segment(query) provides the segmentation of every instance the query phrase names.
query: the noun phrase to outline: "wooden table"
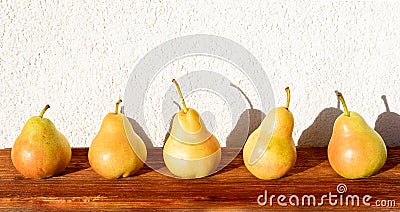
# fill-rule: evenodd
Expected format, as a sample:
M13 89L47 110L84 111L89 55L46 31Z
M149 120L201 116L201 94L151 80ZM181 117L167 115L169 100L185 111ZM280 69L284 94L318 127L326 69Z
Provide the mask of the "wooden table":
M278 180L268 181L259 180L251 175L245 167L240 154L226 167L214 175L205 178L192 180L177 179L165 176L145 166L136 175L124 179L112 180L107 180L99 176L91 169L87 160L87 148L73 149L73 153L71 163L59 176L43 180L26 179L15 170L10 159L10 149L0 150L0 207L9 209L22 208L30 210L69 209L74 210L78 209L115 210L120 211L124 209L141 208L146 210L150 208L161 209L233 209L263 210L270 209L276 210L301 209L340 209L344 210L355 209L367 209L371 210L382 209L400 210L400 202L400 147L388 148L388 159L383 169L376 175L366 179L356 180L348 180L340 177L330 167L326 154L326 148L310 148L300 147L298 151L298 159L295 166L288 175ZM152 147L149 151L149 161L154 165L162 166L161 149ZM268 201L264 206L260 206L256 199L267 191ZM238 149L223 149L224 161L226 156L232 155ZM337 186L342 183L347 187L347 191L343 193L338 193ZM370 206L363 205L362 198L372 196L368 202ZM391 200L395 200L397 205L384 207L375 205L379 203L388 205L395 203ZM359 206L351 206L352 201L357 204L355 195L360 198ZM320 201L324 195L330 194L338 197L331 196L332 205L327 197ZM296 204L296 197L299 198L299 204L295 206L290 205L289 197L292 203ZM288 205L279 206L277 199L280 194L282 199L279 203ZM259 202L263 205L265 198L261 196ZM311 195L315 196L317 205L315 206ZM271 204L269 200L272 195L275 195ZM340 195L344 201L340 205ZM334 200L338 201L334 207ZM346 206L346 197L349 203ZM322 202L323 206L317 206Z

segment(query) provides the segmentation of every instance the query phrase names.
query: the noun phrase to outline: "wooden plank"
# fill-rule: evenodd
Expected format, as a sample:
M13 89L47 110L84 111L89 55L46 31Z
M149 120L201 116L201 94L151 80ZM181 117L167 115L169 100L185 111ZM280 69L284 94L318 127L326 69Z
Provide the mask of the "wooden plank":
M274 210L303 209L340 209L344 210L355 209L398 209L400 189L400 147L393 147L388 149L388 161L382 170L377 174L367 179L349 180L340 177L330 167L326 154L326 148L315 148L299 147L297 163L287 176L277 180L267 181L260 180L251 175L244 166L241 153L226 167L214 175L205 178L192 180L178 179L165 176L145 166L136 175L124 179L110 180L105 179L98 175L91 169L87 160L87 148L73 149L73 156L70 164L59 176L43 180L26 179L15 170L10 159L10 149L0 150L0 208L7 209L23 208L28 210L89 209L103 210L144 209L222 209ZM149 164L163 169L162 152L161 148L151 148L149 152ZM271 204L269 200L264 207L257 203L258 196L264 194L267 190L268 199L275 194ZM397 205L390 207L379 207L375 205L377 200L382 201L395 200ZM227 156L234 155L239 149L223 149L223 160L226 161ZM341 183L347 185L347 192L339 194L336 187ZM336 205L330 204L328 198L320 199L330 193L338 197L331 199L337 201ZM312 201L308 205L308 195L315 195L316 204L323 202L322 206L314 206ZM278 195L284 195L287 206L280 206L277 201ZM353 196L348 195L357 195L360 199L359 206L351 206ZM366 195L371 195L370 206L363 205L362 198ZM289 199L293 194L292 201L297 196L299 200L299 205L291 206ZM342 195L342 206L339 202ZM346 206L346 196L349 201Z

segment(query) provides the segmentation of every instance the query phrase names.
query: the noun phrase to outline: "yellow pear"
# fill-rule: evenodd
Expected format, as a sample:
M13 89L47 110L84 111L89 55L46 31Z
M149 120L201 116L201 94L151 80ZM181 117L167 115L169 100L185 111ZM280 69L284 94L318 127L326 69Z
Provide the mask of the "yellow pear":
M287 102L285 107L278 107L270 111L266 116L259 127L250 135L243 148L243 157L246 168L255 176L260 179L269 180L279 178L283 176L294 166L297 157L296 148L292 137L292 133L294 126L294 119L292 114L288 109L290 101L290 92L289 88L286 88L287 96Z
M39 116L33 116L28 120L13 146L11 153L11 158L14 166L20 173L29 178L47 178L58 174L66 168L70 161L71 157L71 148L65 136L60 133L49 119L43 117L44 113L51 106L47 105L41 112Z
M170 134L163 148L163 156L166 166L172 174L182 178L201 178L213 173L219 164L221 159L221 149L218 140L208 131L199 114L197 111L191 108L187 108L179 86L176 80L172 80L175 84L182 102L182 109L174 116Z
M89 149L88 156L89 162L94 171L105 178L110 179L114 179L122 177L127 177L137 172L143 165L147 158L147 152L145 144L141 139L134 131L128 119L122 114L118 112L118 107L122 100L119 100L116 104L115 113L108 113L103 120L100 130L93 140Z
M367 177L373 175L381 169L385 163L387 158L387 150L384 142L380 135L366 123L364 119L356 112L349 111L341 93L336 91L336 94L342 103L345 112L337 118L334 125L332 135L328 147L328 159L331 166L337 173L343 177L351 179L355 179Z

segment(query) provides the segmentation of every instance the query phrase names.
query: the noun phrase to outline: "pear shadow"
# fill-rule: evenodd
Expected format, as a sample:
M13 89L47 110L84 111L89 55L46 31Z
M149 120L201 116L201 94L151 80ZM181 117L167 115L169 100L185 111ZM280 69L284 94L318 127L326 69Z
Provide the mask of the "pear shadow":
M260 110L256 109L247 109L240 115L239 119L234 128L227 137L226 142L226 147L233 148L242 148L247 140L248 136L258 128L266 115Z
M302 133L298 141L297 150L297 158L296 163L292 170L291 169L286 177L304 172L309 169L317 166L328 160L326 147L328 146L330 139L332 135L334 124L337 118L344 112L339 109L341 104L339 98L337 102L337 107L331 107L323 109L317 116L312 124L306 129ZM308 150L309 147L318 148L319 150L310 154Z
M385 164L378 172L378 173L373 175L373 176L376 175L383 173L390 170L395 167L400 163L400 155L398 154L400 147L398 146L396 147L392 147L387 150L387 159Z
M148 148L154 147L154 146L150 139L144 130L137 121L131 118L127 117L134 130L135 133L141 138L144 143L147 149Z
M242 149L250 134L256 130L260 125L262 121L266 115L260 110L254 109L252 103L248 97L241 88L231 83L231 86L237 89L244 97L250 106L250 109L246 109L240 116L234 128L229 134L226 139L226 148L222 148L222 153L221 162L218 168L220 170L216 173L212 174L215 175L222 174L230 171L244 165L243 160L242 153L243 155Z
M135 174L131 175L128 177L127 178L133 177L145 174L152 171L154 170L147 165L147 164L149 160L150 149L154 147L153 142L152 144L151 140L139 123L134 119L129 117L127 117L134 131L142 140L146 147L147 151L147 159L144 163L143 165ZM124 107L121 107L121 113L125 114L124 113Z
M243 154L241 148L221 148L221 161L217 168L218 171L209 176L214 176L225 173L240 167L240 166L244 165L242 154Z
M159 156L158 155L154 155L154 152L158 152L154 150L154 145L144 130L137 121L131 118L127 117L133 128L135 132L143 141L146 147L147 151L147 159L142 167L134 174L128 177L133 177L141 175L154 171L153 168L154 158L159 158Z
M387 152L388 157L386 163L378 173L379 174L387 171L397 166L400 162L400 156L392 153L392 151L396 151L395 149L399 150L400 142L400 115L394 112L390 111L386 95L382 95L382 99L385 105L386 111L380 114L377 119L375 123L375 131L380 134L384 141L387 147L392 147L388 149L388 154Z
M166 142L170 135L170 132L172 128L173 120L174 116L173 116L170 118L169 127L166 134L165 134L163 142L163 146L164 146Z
M63 176L77 172L87 169L91 167L88 160L88 148L73 148L71 149L72 153L70 162L67 166L62 172L57 175L56 176L56 177Z
M134 174L126 178L135 177L146 174L150 172L151 172L155 171L145 163L144 163L142 167Z
M148 148L154 147L154 145L153 144L141 125L134 119L129 117L127 117L135 133L141 138L144 143L147 149ZM125 116L125 110L124 112L125 107L123 106L121 106L120 109L120 113L124 114Z
M164 146L166 142L170 135L170 132L172 128L173 120L175 115L173 115L170 119L169 123L169 127L166 134L165 134L163 142L163 146ZM174 101L172 102L177 106L179 111L181 110L181 107L178 102Z
M309 151L309 147L297 147L296 152L297 150L297 158L296 162L294 166L283 178L298 174L304 172L309 169L315 167L328 160L327 153L327 149L324 147L313 147L313 149L318 149L318 151Z
M322 110L315 119L313 123L306 129L302 133L298 141L298 147L327 147L331 138L334 124L337 117L343 113L339 108L330 107Z
M231 83L231 86L237 89L244 97L250 106L250 109L246 109L240 116L234 128L227 137L226 142L226 147L233 148L242 148L247 140L248 136L258 128L266 115L260 110L253 108L253 105L248 97L241 88Z
M375 131L376 131L380 134L384 141L386 145L386 146L391 147L396 146L400 146L400 115L394 112L390 111L386 96L384 95L381 97L384 102L386 109L386 111L380 114L377 119L375 123Z

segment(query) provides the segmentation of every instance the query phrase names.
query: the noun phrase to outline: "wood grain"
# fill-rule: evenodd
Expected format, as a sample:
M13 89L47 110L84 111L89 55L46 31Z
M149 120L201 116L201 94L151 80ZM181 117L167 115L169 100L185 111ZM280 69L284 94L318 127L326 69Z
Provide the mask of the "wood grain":
M205 178L192 180L180 179L165 176L145 166L136 175L123 179L107 180L98 175L91 169L87 160L87 148L73 149L73 156L70 164L59 176L47 179L38 180L25 178L14 169L10 157L10 149L0 150L0 209L49 210L107 210L154 209L182 209L191 210L198 209L203 210L207 209L214 210L219 209L230 210L283 210L294 209L298 210L335 209L344 210L357 209L372 210L381 209L392 210L399 209L400 197L400 147L393 147L388 149L388 160L383 169L377 174L367 179L349 180L340 177L330 167L326 154L326 148L313 148L299 147L297 163L287 176L277 180L267 181L260 180L252 176L244 166L241 153L226 167L214 175ZM325 198L322 206L309 206L306 198L303 205L301 200L304 195L314 195L316 199L316 204L320 203L322 196L330 193L338 195L337 186L343 182L347 187L347 192L341 194L344 200L341 207L339 196L335 207ZM149 165L163 169L162 152L161 148L153 148L149 150ZM360 199L360 206L349 206L345 204L346 195L357 195L361 198L365 195L371 195L370 206L364 205ZM267 191L269 197L275 195L271 205L269 200L265 206L260 206L257 202L257 197ZM377 200L395 200L397 205L390 207L379 207L375 205ZM223 160L228 162L226 158L237 153L239 149L223 149ZM291 194L300 197L299 206L291 206L288 201ZM278 195L285 195L288 206L279 206L277 200Z

